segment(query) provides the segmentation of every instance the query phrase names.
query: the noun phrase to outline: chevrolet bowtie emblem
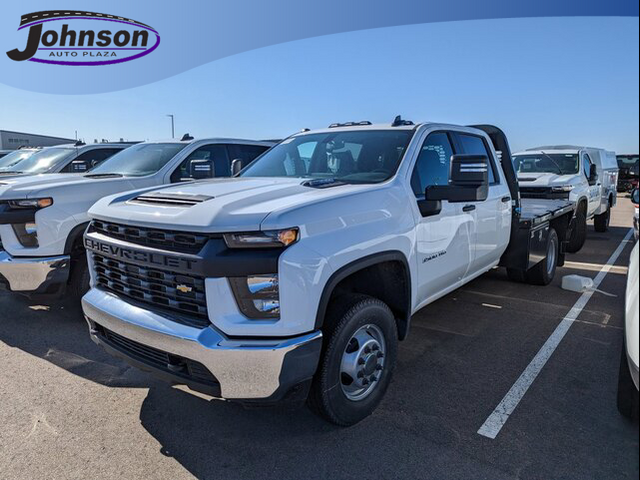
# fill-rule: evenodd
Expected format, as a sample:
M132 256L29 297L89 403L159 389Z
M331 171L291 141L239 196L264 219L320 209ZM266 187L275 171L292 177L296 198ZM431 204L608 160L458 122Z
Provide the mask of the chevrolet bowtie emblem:
M182 293L188 293L192 292L193 288L189 286L180 284L175 288Z

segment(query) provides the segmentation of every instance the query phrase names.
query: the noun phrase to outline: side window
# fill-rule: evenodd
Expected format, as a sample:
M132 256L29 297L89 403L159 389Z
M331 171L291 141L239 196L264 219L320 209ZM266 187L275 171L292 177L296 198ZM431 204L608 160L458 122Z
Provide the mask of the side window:
M590 175L590 170L591 160L588 154L584 154L583 157L583 171L586 178L589 179Z
M475 135L456 133L457 137L460 143L464 154L477 155L486 155L488 158L490 167L488 172L489 184L493 184L498 183L498 177L496 174L494 162L491 154L483 138Z
M171 181L173 183L191 179L200 179L216 177L226 177L230 176L230 161L227 152L226 146L221 144L216 144L202 146L191 153L172 174Z
M66 166L60 171L63 173L81 173L89 170L97 166L116 153L117 153L123 149L118 148L95 148L97 149L92 149L79 155L75 158Z
M436 132L429 135L423 144L417 160L412 174L411 183L414 194L418 197L423 197L427 186L443 185L447 185L449 180L450 164L453 153L453 149L447 133L443 132Z
M228 146L229 152L229 156L232 161L236 159L241 159L243 166L247 165L257 157L269 149L269 147L256 145L248 145L232 144Z

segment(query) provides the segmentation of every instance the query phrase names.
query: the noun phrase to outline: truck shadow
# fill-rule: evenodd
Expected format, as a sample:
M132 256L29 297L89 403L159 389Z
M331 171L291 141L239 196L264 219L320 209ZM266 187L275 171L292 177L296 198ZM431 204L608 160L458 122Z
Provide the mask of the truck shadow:
M91 341L79 302L67 300L59 301L36 301L0 290L0 341L8 345L40 358L83 378L108 386L117 387L146 388L152 381L148 376L129 367L122 362L108 355Z

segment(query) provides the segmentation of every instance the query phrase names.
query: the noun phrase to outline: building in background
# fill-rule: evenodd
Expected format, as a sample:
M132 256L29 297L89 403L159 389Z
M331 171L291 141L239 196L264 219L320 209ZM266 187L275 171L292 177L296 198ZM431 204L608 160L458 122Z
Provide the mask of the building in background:
M0 150L15 150L23 146L37 147L40 146L50 146L62 144L75 143L74 139L65 138L42 135L4 130L0 130Z

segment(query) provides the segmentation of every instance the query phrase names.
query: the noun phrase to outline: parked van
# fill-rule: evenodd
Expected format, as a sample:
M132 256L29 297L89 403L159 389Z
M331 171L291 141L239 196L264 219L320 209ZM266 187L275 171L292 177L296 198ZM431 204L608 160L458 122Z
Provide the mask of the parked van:
M616 203L616 191L619 169L615 153L599 148L561 145L539 147L516 153L513 161L520 185L520 191L523 198L545 198L568 199L574 204L576 211L576 223L567 249L573 254L581 249L586 239L586 221L593 219L596 231L603 232L608 229L611 209Z

